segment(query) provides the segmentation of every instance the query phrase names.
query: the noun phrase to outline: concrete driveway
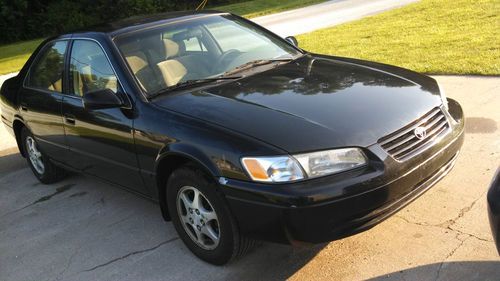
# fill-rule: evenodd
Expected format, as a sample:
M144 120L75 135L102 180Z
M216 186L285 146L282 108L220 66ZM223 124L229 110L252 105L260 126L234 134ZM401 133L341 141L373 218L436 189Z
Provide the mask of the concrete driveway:
M392 9L404 6L411 3L419 1L417 0L333 0L318 4L265 16L254 18L252 20L279 35L283 37L305 33L324 28L359 19L363 17L375 14Z
M461 102L467 115L466 138L463 150L453 171L435 187L409 206L371 230L345 239L309 248L294 248L287 246L263 243L251 251L248 255L232 264L222 267L211 266L195 258L178 238L171 223L162 221L157 205L113 186L79 175L74 175L59 184L41 185L35 178L14 147L0 151L0 280L284 280L358 280L362 279L385 280L500 280L500 259L494 248L487 219L485 194L491 178L500 161L500 132L498 122L500 118L500 78L454 77L437 77L450 96ZM7 138L3 133L0 137L2 144Z
M10 137L10 136L5 129L2 123L0 123L0 151L2 151L12 147L15 147L16 145L15 139ZM0 87L1 87L4 81L18 74L16 73L12 73L10 74L4 75L0 75ZM0 112L1 114L1 109Z

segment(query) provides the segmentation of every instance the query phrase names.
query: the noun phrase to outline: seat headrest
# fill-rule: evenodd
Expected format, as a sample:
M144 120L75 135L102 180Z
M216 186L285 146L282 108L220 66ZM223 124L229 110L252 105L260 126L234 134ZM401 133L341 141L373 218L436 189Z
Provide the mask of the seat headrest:
M125 57L130 67L134 74L135 74L144 68L148 66L147 60L145 55L141 52L136 52L129 54Z
M178 61L174 59L170 59L172 60L168 60L158 63L157 65L161 72L164 81L167 86L172 86L176 84L180 81L185 77L187 73L187 69Z
M176 42L169 39L163 39L163 42L165 49L166 60L174 57L178 55L179 53L179 44L176 43Z

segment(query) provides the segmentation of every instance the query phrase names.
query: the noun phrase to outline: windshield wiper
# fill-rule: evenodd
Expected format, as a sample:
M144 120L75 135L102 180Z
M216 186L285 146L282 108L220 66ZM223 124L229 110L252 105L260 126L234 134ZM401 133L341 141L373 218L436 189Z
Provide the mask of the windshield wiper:
M172 86L167 87L159 90L148 95L149 98L153 98L168 92L179 89L203 84L207 83L220 81L223 80L232 80L242 78L242 76L232 76L222 75L221 76L199 79L193 79L180 82Z
M257 66L265 65L277 62L288 62L294 60L294 58L277 58L275 59L268 59L254 60L241 65L236 67L233 69L225 72L221 77L222 77L233 74L250 69Z

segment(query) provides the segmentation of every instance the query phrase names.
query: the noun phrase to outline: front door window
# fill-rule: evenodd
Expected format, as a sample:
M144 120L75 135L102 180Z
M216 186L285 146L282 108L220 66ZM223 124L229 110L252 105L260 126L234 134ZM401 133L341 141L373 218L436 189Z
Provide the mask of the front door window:
M98 44L92 41L86 40L75 40L72 47L70 65L70 84L71 94L82 97L85 93L106 89L110 89L116 93L117 91L117 79L109 62L104 52Z

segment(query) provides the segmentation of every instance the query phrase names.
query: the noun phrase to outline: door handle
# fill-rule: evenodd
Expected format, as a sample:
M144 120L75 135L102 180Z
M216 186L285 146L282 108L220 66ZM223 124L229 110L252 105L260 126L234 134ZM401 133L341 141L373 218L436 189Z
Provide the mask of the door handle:
M71 125L75 125L76 121L75 120L75 116L69 114L65 114L67 115L64 115L64 119L66 124Z
M28 110L27 105L23 103L20 104L20 109L23 111L27 112Z

